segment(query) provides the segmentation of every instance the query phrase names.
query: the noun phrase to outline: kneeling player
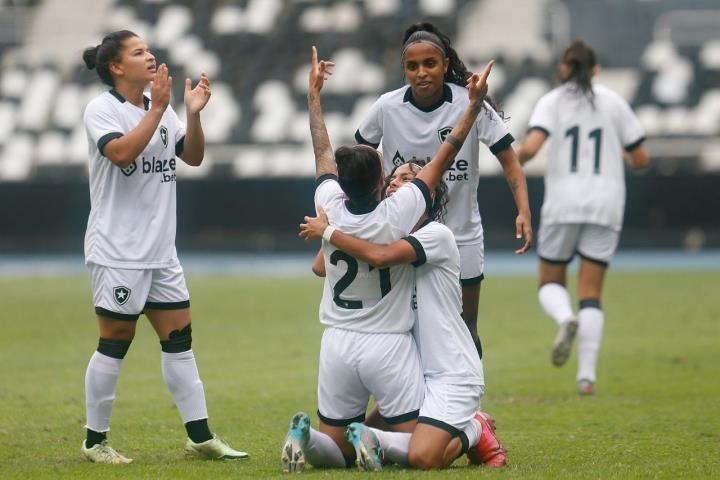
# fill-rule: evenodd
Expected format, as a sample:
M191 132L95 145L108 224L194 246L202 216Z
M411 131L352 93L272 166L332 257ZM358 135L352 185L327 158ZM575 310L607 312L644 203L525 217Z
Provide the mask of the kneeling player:
M318 218L306 218L300 234L306 238L329 238L330 243L350 255L379 268L410 262L416 267L417 319L413 332L421 357L426 383L425 399L413 434L386 432L358 424L349 425L348 436L358 452L358 459L369 458L372 466L383 451L387 460L421 469L446 468L464 452L468 453L469 463L496 467L505 465L506 452L493 433L494 423L490 417L476 410L484 390L483 368L470 335L461 315L460 259L453 234L447 227L437 222L444 208L444 195L440 191L436 196L429 216L424 214L412 235L388 245L374 244L343 233L329 225L326 215L321 211ZM406 164L397 168L391 176L386 195L390 196L403 184L413 180L420 167L414 164Z

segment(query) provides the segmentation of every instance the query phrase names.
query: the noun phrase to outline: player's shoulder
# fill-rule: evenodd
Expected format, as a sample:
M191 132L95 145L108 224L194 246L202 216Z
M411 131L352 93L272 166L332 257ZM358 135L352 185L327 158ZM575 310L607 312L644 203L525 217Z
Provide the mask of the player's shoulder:
M554 103L561 99L564 96L571 93L568 84L561 84L551 89L541 96L538 102L550 103Z
M108 90L91 99L88 103L85 110L86 114L98 112L103 111L114 110L113 102L116 101Z
M596 99L614 105L627 105L628 103L622 96L615 91L608 87L604 85L598 84L593 84L593 91Z
M379 97L378 102L380 105L387 106L399 106L403 104L405 96L410 87L404 86L397 89L384 93Z
M432 237L438 240L443 239L450 239L454 244L455 240L454 235L450 229L445 225L436 221L428 221L412 234L418 238L425 238Z

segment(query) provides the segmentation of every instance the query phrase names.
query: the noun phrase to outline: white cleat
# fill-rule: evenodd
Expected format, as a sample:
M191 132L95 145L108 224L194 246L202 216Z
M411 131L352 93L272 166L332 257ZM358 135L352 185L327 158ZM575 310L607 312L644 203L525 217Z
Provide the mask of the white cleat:
M554 340L551 355L551 360L554 365L560 367L566 363L570 355L572 344L578 329L578 321L575 317L571 317L560 326Z
M196 443L189 439L187 441L185 447L186 454L203 459L212 460L226 460L245 459L250 458L248 454L244 452L234 450L224 441L213 434L213 438L204 442Z
M281 464L284 473L301 473L304 469L306 463L303 449L307 442L309 437L310 421L309 417L305 412L300 412L292 416L287 435L281 453Z
M107 464L129 464L133 462L133 460L122 455L115 450L109 445L107 440L103 440L101 443L97 444L90 448L86 448L85 440L83 441L82 448L82 453L84 454L85 458L94 463Z

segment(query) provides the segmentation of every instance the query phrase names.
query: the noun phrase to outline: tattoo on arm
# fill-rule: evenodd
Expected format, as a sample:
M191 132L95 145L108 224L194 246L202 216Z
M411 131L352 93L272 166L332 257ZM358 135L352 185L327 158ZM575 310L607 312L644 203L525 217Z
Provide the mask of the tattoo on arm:
M324 174L331 173L336 173L336 167L332 148L324 121L319 97L314 95L308 95L308 101L310 129L316 164L316 176L318 177Z

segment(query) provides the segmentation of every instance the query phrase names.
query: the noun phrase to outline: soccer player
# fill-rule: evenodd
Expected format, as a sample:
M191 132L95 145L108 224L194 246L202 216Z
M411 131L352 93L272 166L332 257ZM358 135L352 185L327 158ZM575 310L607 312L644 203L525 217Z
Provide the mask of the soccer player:
M99 344L88 365L85 380L87 420L87 437L82 446L83 455L92 462L114 464L129 463L133 461L114 450L107 441L117 382L123 360L133 340L139 315L144 312L160 339L162 372L189 436L184 448L188 454L210 459L241 459L249 456L233 449L210 432L205 397L191 345L191 320L188 289L175 247L176 215L176 156L192 167L200 165L204 155L204 137L199 115L211 96L209 79L203 74L194 89L189 78L185 82L184 100L187 111L187 126L183 125L169 104L173 80L165 64L159 65L143 40L131 31L123 30L108 34L99 45L84 50L83 58L88 68L96 70L100 79L111 88L89 102L84 115L89 145L89 177L91 205L85 240L85 257L90 273L94 304L100 332ZM150 83L150 98L142 93Z
M311 428L308 416L302 412L293 416L281 455L283 471L301 471L306 460L315 466L342 467L356 457L356 452L345 436L353 443L359 443L347 425L363 421L370 394L375 398L382 416L396 430L410 431L413 427L423 398L424 382L419 356L410 331L414 320L410 304L414 281L412 267L407 264L384 269L376 269L323 241L326 275L320 309L320 321L326 326L321 344L318 384L318 414L320 418L320 432ZM401 188L390 198L380 202L383 179L381 159L377 151L367 146L341 147L333 154L323 120L319 94L333 63L318 60L314 46L308 96L311 135L315 154L317 187L314 200L342 230L373 242L390 243L408 234L431 203L430 195L467 136L480 110L487 87L486 81L492 66L490 62L482 75L473 75L468 83L469 103L464 115L445 140L434 160L411 182ZM372 470L382 469L379 463L368 463L378 457L368 452L360 452L358 463Z
M644 133L638 120L627 103L617 94L604 86L592 84L591 79L600 71L592 47L581 41L574 41L564 53L559 68L559 76L562 84L539 99L530 119L528 133L518 152L521 163L528 162L548 139L549 143L545 181L545 196L542 208L538 245L539 267L539 300L543 309L559 326L550 358L557 367L568 361L573 340L577 332L579 365L576 379L579 393L584 396L595 392L596 368L604 321L604 316L600 303L605 272L618 244L624 212L625 192L623 156L633 168L643 168L649 164L649 154L643 145ZM579 311L574 314L566 287L566 268L577 252L581 256L578 285Z
M430 23L420 23L412 26L405 31L402 50L402 66L408 85L384 94L377 100L361 123L355 135L358 143L377 147L382 143L385 174L389 173L393 167L416 159L429 160L435 153L447 134L460 118L468 103L464 87L470 75L446 36ZM518 211L515 223L516 237L524 239L524 245L515 252L521 255L531 247L532 234L525 176L511 145L514 139L489 101L486 101L475 125L453 164L443 177L449 188L450 199L446 223L455 236L460 253L463 307L463 316L482 359L482 349L477 331L478 307L481 281L484 277L484 254L483 231L477 199L479 176L479 142L484 143L499 160L513 195Z
M422 469L445 468L464 452L468 453L469 463L496 467L505 466L506 452L493 433L494 423L491 417L477 411L484 389L482 361L478 357L471 337L461 315L460 270L460 257L452 232L440 222L444 193L437 191L430 212L423 216L412 234L389 245L371 243L343 233L331 225L321 209L318 218L305 217L305 223L301 225L301 235L306 239L327 237L332 245L353 256L378 268L410 262L415 268L417 317L413 332L421 358L426 385L425 396L418 418L418 423L413 433L392 433L370 428L371 433L356 436L364 441L377 442L380 448L364 445L366 451L382 450L389 461ZM397 167L390 177L386 195L391 196L405 183L412 181L420 167L411 162ZM353 423L350 427L360 432L368 427Z

